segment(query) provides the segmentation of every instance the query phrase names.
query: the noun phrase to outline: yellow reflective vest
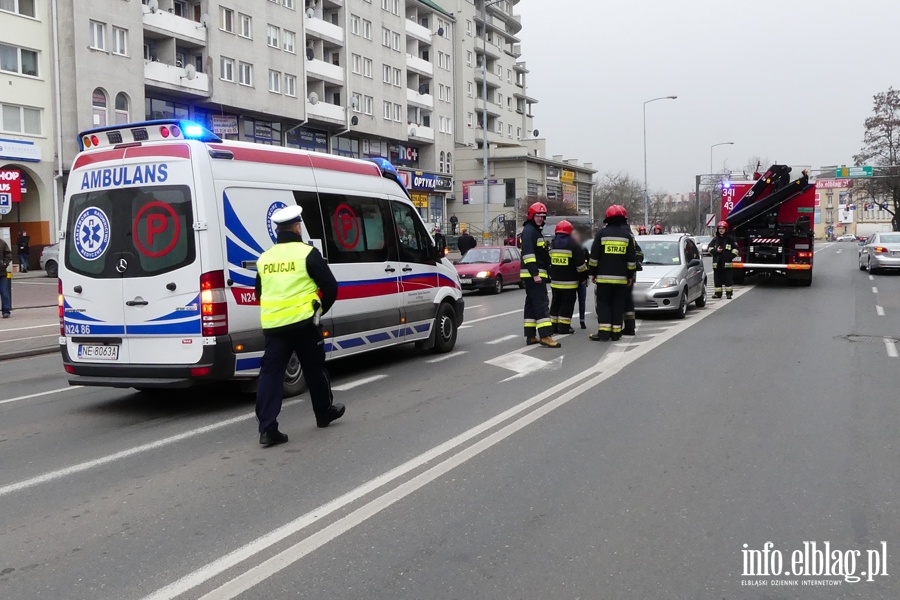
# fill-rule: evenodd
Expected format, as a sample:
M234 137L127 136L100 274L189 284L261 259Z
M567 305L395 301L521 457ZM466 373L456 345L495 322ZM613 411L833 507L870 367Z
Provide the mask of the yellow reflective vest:
M273 329L300 322L312 318L315 311L312 302L318 300L318 286L307 271L306 260L313 248L308 244L300 242L277 243L261 255L257 261L257 271L261 281L260 316L262 329Z

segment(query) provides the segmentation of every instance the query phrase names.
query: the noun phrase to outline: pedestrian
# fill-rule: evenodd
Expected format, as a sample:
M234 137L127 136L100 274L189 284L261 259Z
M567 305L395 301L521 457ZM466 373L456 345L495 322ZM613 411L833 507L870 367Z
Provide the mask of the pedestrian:
M625 307L628 293L634 281L636 266L635 242L627 223L627 211L622 205L612 205L607 209L604 221L606 225L597 232L593 242L589 264L590 273L596 284L596 306L598 321L598 332L589 336L592 341L618 341L622 336Z
M573 225L567 220L561 220L555 228L555 236L551 242L549 251L550 261L549 271L551 292L550 317L553 333L572 334L576 331L571 326L571 321L580 284L587 279L587 267L585 263L583 250L573 233Z
M436 247L438 248L442 257L447 253L447 247L446 240L439 226L436 226L434 230L434 239Z
M456 235L458 231L458 223L459 221L454 212L449 220L451 227L451 234Z
M345 408L342 404L334 404L327 370L319 318L331 308L337 297L337 283L325 260L313 246L302 241L302 208L296 205L279 209L271 217L277 228L276 244L259 256L257 263L256 294L260 304L260 318L265 340L265 349L261 364L257 395L256 414L259 422L260 444L266 447L287 442L289 436L279 431L277 419L282 407L284 374L292 353L296 353L308 388L318 427L324 428L344 414Z
M733 271L731 267L731 262L740 262L739 249L734 235L728 232L728 224L725 220L718 222L715 236L709 245L713 263L714 285L715 290L713 298L722 298L723 290L728 300L733 298Z
M477 246L477 242L475 238L469 234L468 229L464 228L460 236L457 241L457 245L461 255L465 255L469 250Z
M548 244L542 235L542 229L548 210L543 203L535 202L529 207L521 235L522 241L521 267L520 276L525 285L524 326L526 345L539 343L545 347L560 348L561 344L552 338L552 325L549 313L549 303L547 289L548 271L550 260Z
M18 235L17 244L18 258L21 272L26 273L28 272L28 261L30 250L30 237L26 231L20 230Z
M2 309L2 318L9 318L12 310L11 301L11 281L7 269L13 259L10 247L4 239L0 238L0 309Z

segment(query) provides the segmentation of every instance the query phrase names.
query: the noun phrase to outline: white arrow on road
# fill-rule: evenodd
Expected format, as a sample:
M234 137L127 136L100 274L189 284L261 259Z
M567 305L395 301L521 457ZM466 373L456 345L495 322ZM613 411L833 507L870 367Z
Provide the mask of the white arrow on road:
M561 368L564 356L560 356L548 361L524 354L524 353L541 346L532 346L505 354L485 362L490 365L506 369L516 373L500 382L502 383L544 370L557 370Z

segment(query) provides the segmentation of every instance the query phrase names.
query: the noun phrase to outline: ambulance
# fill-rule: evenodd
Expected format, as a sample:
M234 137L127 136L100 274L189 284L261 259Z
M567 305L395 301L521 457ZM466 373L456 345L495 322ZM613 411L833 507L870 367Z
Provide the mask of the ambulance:
M122 387L141 389L190 387L202 383L237 380L251 391L258 376L264 343L255 288L257 257L276 241L272 213L290 204L303 207L303 237L324 255L339 284L336 304L322 319L325 354L331 360L406 342L434 352L451 352L463 320L464 302L455 268L436 247L395 170L385 159L368 161L277 147L222 140L199 124L175 119L101 127L78 134L80 150L69 174L60 234L59 305L61 355L72 385ZM285 393L292 396L304 388L299 362L293 357L285 373Z

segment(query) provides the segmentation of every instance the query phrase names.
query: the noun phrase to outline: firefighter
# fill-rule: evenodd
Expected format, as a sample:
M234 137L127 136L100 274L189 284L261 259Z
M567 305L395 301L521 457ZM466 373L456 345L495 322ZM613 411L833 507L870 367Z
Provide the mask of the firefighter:
M638 228L638 235L646 235L647 231L645 226L643 225L639 225Z
M712 258L714 275L714 298L722 298L723 289L727 299L731 299L733 295L733 272L730 262L740 262L739 249L734 235L728 232L728 224L725 220L718 222L716 234L709 246Z
M589 264L589 271L596 284L596 300L598 323L598 332L589 336L592 341L618 341L622 336L625 305L636 273L636 258L635 241L627 224L627 211L622 205L612 205L607 209L604 220L605 226L598 231L593 242Z
M561 344L552 338L552 325L549 314L549 304L547 286L549 262L548 244L542 235L542 229L548 210L543 203L535 202L528 207L527 216L521 235L521 259L520 276L525 286L526 295L524 309L524 333L527 345L539 343L544 346L552 348L560 348Z
M661 225L657 223L653 227L652 231L654 235L662 235L663 233L663 229Z
M550 258L549 272L551 283L552 300L550 306L550 318L554 333L567 334L576 333L571 326L571 322L579 286L587 278L587 267L585 263L583 249L573 234L573 225L567 220L562 220L556 225L554 238L551 242L549 254Z

